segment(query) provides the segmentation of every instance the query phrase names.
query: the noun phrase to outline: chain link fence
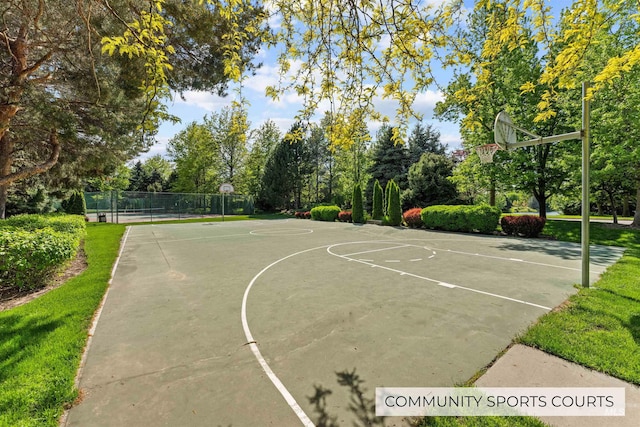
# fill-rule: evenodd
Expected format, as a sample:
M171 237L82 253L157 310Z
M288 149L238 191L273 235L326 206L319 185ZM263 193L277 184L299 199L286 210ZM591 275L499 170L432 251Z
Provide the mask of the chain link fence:
M164 220L211 217L225 215L249 215L255 212L253 197L244 195L226 194L165 193L155 192L106 191L108 192L86 192L85 197L87 212L90 221L119 223L134 222L150 222Z

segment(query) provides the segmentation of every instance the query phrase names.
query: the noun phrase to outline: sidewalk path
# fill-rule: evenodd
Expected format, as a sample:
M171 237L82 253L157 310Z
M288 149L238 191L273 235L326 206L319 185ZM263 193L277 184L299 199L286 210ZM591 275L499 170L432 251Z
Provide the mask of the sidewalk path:
M640 419L640 388L623 381L589 369L530 347L518 344L512 347L474 384L479 387L624 387L626 392L626 408L624 417L539 417L542 421L552 426L561 427L637 427Z

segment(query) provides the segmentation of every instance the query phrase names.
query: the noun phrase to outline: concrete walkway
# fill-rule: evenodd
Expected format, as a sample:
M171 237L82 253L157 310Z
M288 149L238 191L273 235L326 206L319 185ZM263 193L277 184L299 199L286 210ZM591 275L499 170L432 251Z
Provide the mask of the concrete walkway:
M586 368L536 349L522 345L513 345L475 384L479 387L624 387L626 392L626 408L624 417L540 417L542 421L552 426L566 427L637 427L640 422L640 388L620 380Z

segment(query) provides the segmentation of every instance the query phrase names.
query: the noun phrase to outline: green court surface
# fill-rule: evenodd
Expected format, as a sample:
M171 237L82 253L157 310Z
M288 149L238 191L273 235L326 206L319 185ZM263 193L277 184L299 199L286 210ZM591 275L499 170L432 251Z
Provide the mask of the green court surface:
M134 226L128 230L119 264L95 329L80 376L83 400L68 413L66 426L180 425L199 426L291 426L316 423L324 416L333 418L338 425L350 425L364 418L349 406L368 406L376 387L427 387L450 386L464 382L493 360L519 332L571 295L581 277L580 245L553 241L450 233L292 219L286 220ZM622 255L621 248L591 247L591 281ZM311 397L322 389L331 391L319 405L313 405ZM365 383L345 385L354 376L337 374L354 374ZM405 421L396 418L386 425L401 425ZM357 390L366 390L359 400Z

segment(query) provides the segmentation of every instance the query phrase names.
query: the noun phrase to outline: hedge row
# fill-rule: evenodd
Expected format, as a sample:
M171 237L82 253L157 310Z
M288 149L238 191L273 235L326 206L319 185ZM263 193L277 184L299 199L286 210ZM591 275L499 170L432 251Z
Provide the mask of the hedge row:
M544 228L546 221L546 219L539 216L529 215L525 215L521 216L505 216L500 221L503 232L510 235L529 237L538 237Z
M457 205L459 206L440 205L424 208L421 212L421 217L425 227L439 230L452 231L471 232L476 231L481 233L490 234L496 229L500 216L500 209L486 205L476 206Z
M341 208L337 206L319 206L311 209L311 219L321 221L325 221L334 222L338 218L338 214L341 212Z
M72 259L75 255L85 232L85 222L83 217L76 216L19 215L0 222L0 283L3 288L36 289L45 286L54 273L66 262Z

